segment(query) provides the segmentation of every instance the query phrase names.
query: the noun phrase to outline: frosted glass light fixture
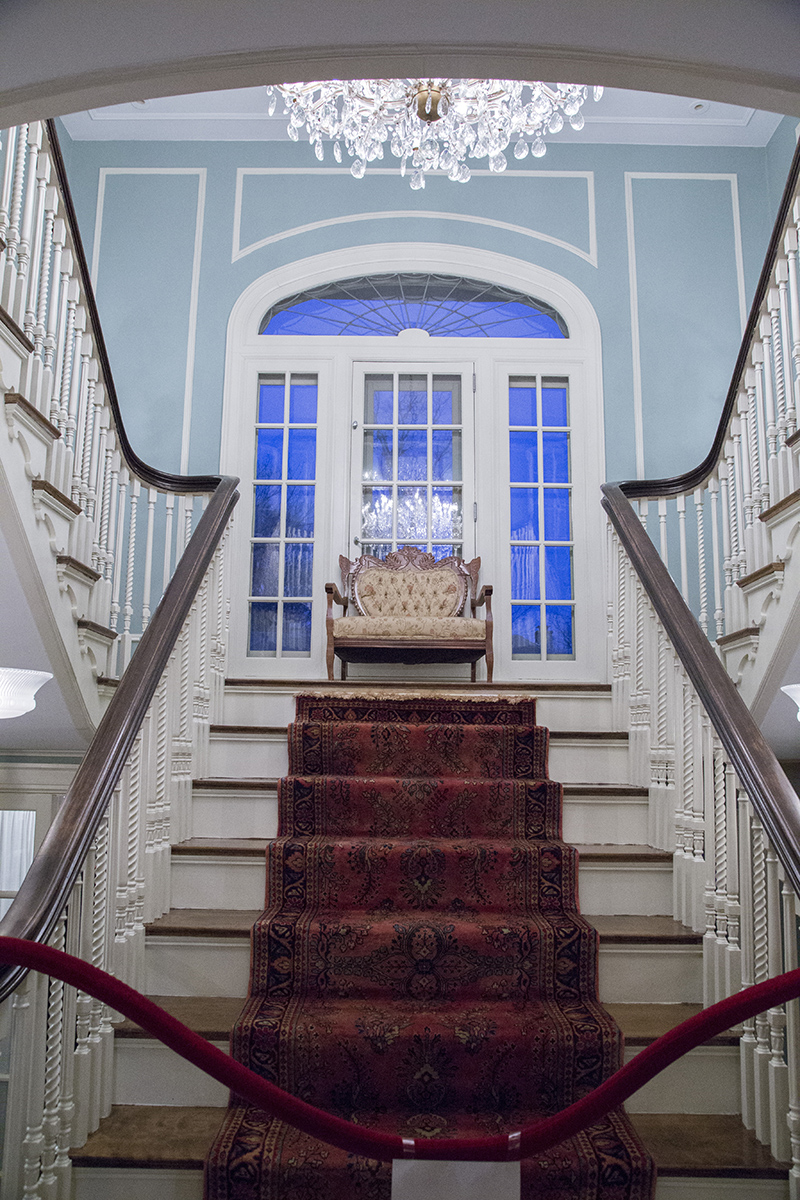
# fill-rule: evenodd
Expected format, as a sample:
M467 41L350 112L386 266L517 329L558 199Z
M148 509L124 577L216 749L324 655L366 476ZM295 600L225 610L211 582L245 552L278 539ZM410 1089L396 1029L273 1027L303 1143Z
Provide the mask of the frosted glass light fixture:
M53 677L51 673L24 669L0 668L0 719L18 717L34 709L36 704L35 694L42 685Z
M353 161L350 170L355 179L364 177L368 163L383 159L385 144L400 162L402 176L411 165L410 185L415 191L424 188L427 172L442 170L452 182L468 182L471 173L465 158L487 158L490 171L498 173L507 169L506 149L513 140L515 159L546 154L545 136L560 132L566 120L577 131L586 124L581 108L589 92L585 85L535 81L431 78L427 79L332 80L268 86L269 116L273 115L280 95L289 118L288 135L296 142L304 129L319 161L324 159L324 141L332 141L335 162L342 162L342 143ZM594 100L601 99L603 87L593 88Z
M794 684L781 687L781 691L791 698L798 707L797 719L800 723L800 684Z

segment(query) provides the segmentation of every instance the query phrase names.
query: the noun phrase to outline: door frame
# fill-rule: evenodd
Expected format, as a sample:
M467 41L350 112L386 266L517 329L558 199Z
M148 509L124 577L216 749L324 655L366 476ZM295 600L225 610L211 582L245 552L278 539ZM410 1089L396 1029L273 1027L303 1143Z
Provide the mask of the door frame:
M604 605L597 602L597 580L605 593L605 522L599 502L599 486L605 477L601 343L598 316L584 294L567 279L524 261L468 247L419 243L388 243L330 252L279 267L251 283L234 304L228 327L219 470L242 478L242 495L231 539L230 580L248 579L253 459L253 418L258 374L289 370L318 373L320 389L317 485L326 502L317 506L311 657L287 660L252 657L246 653L247 604L233 603L229 636L229 674L246 678L320 678L324 673L324 583L339 578L332 565L349 548L351 413L355 363L440 364L475 360L477 394L474 439L491 462L491 471L477 471L475 498L479 507L475 542L483 560L481 577L503 595L502 565L497 551L507 537L507 504L487 504L483 492L492 478L507 478L507 421L496 421L492 397L502 396L503 375L533 373L568 374L582 397L581 448L573 460L573 479L584 478L580 506L586 548L585 573L588 590L580 596L576 577L576 618L582 598L585 612L575 638L579 656L574 661L512 662L502 607L498 602L494 640L499 660L495 678L605 681L607 676ZM408 330L394 337L344 337L262 336L258 331L265 312L279 299L315 285L364 274L392 271L461 274L517 289L551 304L565 317L570 333L568 340L534 340L528 357L521 339L470 339L467 355L464 338L431 338L422 330Z

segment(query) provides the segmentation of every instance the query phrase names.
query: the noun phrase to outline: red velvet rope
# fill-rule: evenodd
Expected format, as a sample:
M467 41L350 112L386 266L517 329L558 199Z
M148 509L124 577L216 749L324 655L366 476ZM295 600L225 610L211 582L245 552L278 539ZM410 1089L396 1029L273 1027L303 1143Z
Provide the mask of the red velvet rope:
M311 1135L349 1152L384 1161L406 1157L446 1160L497 1161L530 1156L550 1148L597 1121L683 1054L736 1024L800 995L800 968L740 992L700 1012L655 1041L590 1094L554 1116L533 1122L514 1133L479 1138L411 1139L363 1128L305 1103L241 1065L132 988L82 960L50 947L20 939L0 937L0 962L30 968L73 985L109 1005L253 1105Z

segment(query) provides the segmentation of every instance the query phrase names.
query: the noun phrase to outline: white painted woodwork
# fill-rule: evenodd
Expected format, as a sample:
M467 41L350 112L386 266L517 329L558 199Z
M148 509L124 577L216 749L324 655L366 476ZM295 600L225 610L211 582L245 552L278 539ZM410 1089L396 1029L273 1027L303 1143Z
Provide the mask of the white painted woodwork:
M249 980L250 950L249 937L216 938L160 936L147 938L145 956L145 993L159 995L245 997Z
M129 1105L226 1107L229 1099L229 1090L156 1040L140 1038L117 1038L115 1042L113 1104ZM228 1041L211 1043L220 1049L228 1053Z

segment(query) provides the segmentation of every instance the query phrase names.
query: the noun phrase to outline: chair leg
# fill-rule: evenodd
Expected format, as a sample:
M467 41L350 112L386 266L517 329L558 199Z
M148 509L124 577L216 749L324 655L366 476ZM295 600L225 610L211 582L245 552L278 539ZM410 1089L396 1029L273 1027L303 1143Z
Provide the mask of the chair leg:
M344 660L342 660L341 667L341 680L344 681L347 679L348 663Z
M332 643L328 645L326 655L327 677L329 681L334 681L334 651Z
M476 672L477 664L475 660L471 664L471 682L474 683L476 682Z

